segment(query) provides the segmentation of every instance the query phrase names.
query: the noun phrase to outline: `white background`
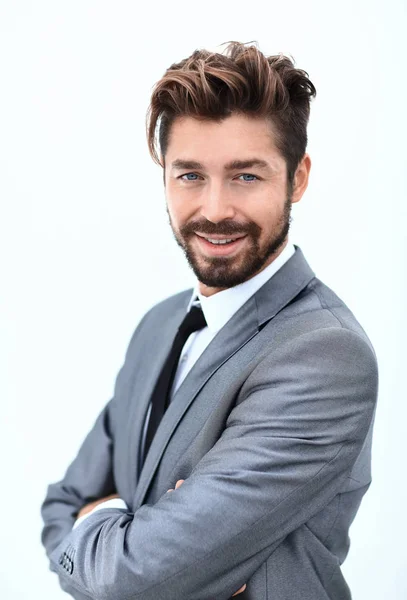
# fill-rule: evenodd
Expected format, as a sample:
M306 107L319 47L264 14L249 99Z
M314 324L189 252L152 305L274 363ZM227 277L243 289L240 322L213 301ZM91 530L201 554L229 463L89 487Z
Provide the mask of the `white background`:
M193 285L195 279L173 237L167 221L161 169L153 164L147 151L144 123L151 88L169 66L200 48L222 51L223 41L257 42L264 54L289 53L297 66L307 71L318 92L311 106L308 151L312 160L310 183L300 203L294 206L290 239L301 247L314 272L348 304L372 340L379 358L380 386L373 447L373 480L350 531L351 549L342 568L356 600L400 600L407 597L406 568L406 392L405 381L406 291L406 41L406 5L402 0L322 2L172 2L137 5L135 1L39 0L35 2L0 0L0 153L1 419L0 424L1 506L0 594L5 600L66 598L49 568L40 539L42 523L39 510L48 484L61 478L98 413L110 397L131 333L147 309L155 302Z

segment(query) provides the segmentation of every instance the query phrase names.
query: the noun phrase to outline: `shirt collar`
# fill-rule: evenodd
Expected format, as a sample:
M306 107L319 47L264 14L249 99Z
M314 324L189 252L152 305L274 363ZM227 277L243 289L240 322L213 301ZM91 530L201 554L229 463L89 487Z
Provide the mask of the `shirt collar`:
M248 280L238 285L216 293L208 297L202 295L199 291L199 281L196 282L187 310L187 313L193 304L201 305L209 330L214 334L222 328L237 311L266 281L270 279L295 252L294 245L289 242L274 261L256 275Z

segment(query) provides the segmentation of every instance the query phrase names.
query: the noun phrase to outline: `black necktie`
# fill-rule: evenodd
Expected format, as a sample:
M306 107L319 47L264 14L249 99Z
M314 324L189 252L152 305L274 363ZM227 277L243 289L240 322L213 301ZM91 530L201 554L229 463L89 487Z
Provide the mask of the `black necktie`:
M156 384L151 400L152 404L146 437L143 455L143 462L159 424L169 403L169 398L177 366L182 349L190 334L195 331L204 328L207 324L201 306L192 306L179 327L171 349Z

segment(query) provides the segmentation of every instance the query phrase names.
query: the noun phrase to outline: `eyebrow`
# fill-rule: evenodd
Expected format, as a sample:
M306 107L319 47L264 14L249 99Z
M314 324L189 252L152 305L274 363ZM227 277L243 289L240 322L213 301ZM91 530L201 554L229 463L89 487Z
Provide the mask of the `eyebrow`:
M264 169L271 170L269 163L262 159L256 158L252 158L245 160L234 160L224 165L224 169L225 171L255 167ZM203 169L205 168L203 164L196 161L191 160L175 159L171 164L171 169Z

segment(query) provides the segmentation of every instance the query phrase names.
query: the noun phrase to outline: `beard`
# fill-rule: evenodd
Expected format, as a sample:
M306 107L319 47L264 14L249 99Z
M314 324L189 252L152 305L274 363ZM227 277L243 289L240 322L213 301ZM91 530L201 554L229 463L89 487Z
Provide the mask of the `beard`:
M221 288L231 288L244 282L262 270L270 257L276 253L286 240L289 230L291 219L292 196L288 193L280 218L261 246L259 240L262 229L255 223L242 224L226 220L216 223L207 220L203 221L191 221L181 227L178 233L171 220L167 205L167 212L170 224L175 240L183 251L189 264L198 280L208 287ZM191 239L196 237L195 232L207 235L214 234L235 236L245 234L247 235L243 248L238 251L236 255L226 256L209 256L203 255L192 246Z

